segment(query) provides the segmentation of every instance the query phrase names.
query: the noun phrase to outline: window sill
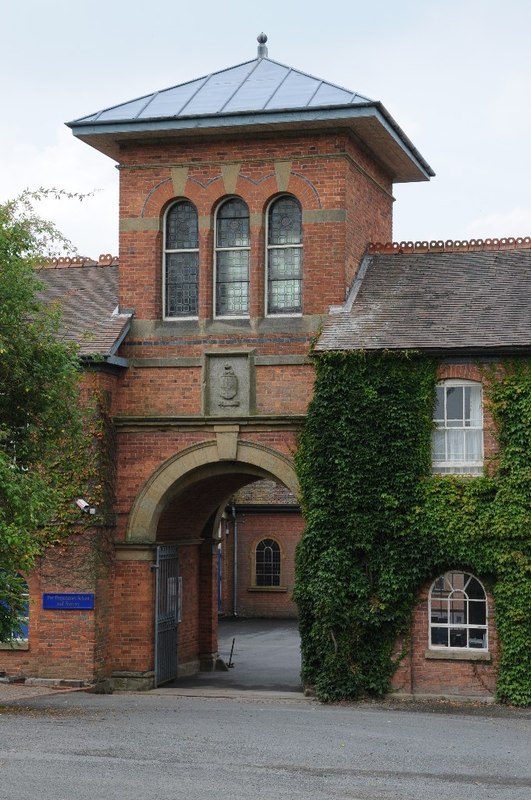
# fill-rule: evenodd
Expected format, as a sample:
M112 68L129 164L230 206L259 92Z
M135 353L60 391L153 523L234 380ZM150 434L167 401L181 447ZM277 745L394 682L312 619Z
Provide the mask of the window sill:
M16 640L9 642L4 642L0 643L0 650L5 651L11 651L9 650L18 651L25 651L29 650L29 642L24 640Z
M288 589L284 586L251 586L253 587L248 587L247 591L250 592L283 593L287 593Z
M432 475L445 476L474 477L483 475L484 471L484 464L466 465L446 465L442 466L439 464L432 464Z
M174 317L166 316L162 316L162 322L167 323L188 323L197 324L199 319L198 316Z
M491 662L492 660L491 654L487 651L483 650L460 650L447 648L449 649L433 650L428 648L424 654L426 659L431 660L471 661Z
M265 319L269 320L282 319L295 319L300 318L304 315L300 311L298 312L269 312L265 314Z

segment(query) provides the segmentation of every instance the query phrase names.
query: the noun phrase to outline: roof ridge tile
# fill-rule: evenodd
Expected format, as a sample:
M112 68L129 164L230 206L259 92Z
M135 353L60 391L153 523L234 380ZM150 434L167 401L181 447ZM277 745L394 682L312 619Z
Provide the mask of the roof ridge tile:
M97 261L89 257L83 256L65 256L52 258L35 266L38 269L56 269L92 267L98 267L117 266L119 262L118 257L110 254L100 254Z
M367 253L372 254L393 254L441 252L485 251L519 249L531 249L531 236L524 237L480 238L472 238L468 240L444 240L388 242L376 242L368 244Z

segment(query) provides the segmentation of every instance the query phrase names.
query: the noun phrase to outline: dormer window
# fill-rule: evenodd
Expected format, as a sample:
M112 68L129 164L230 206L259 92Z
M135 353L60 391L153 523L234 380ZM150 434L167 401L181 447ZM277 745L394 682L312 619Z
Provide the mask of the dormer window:
M219 208L216 216L215 237L215 267L216 271L215 288L215 313L217 317L247 317L249 313L249 271L250 249L250 221L248 206L240 198L232 198L223 203Z
M164 232L164 315L166 319L196 318L198 311L199 244L197 210L190 201L179 201L171 206L166 213Z
M283 196L270 203L267 218L267 315L285 315L300 314L302 309L302 213L300 205L294 197Z

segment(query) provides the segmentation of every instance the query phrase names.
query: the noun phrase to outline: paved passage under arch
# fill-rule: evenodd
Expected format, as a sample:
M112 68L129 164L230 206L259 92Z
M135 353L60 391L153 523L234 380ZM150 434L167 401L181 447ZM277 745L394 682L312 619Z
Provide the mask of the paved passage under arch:
M303 691L300 676L300 638L296 620L227 618L220 619L218 632L219 652L224 661L228 664L233 638L234 642L233 662L234 666L227 671L204 672L161 686L160 690L176 688L201 690L206 689L246 691L295 692Z

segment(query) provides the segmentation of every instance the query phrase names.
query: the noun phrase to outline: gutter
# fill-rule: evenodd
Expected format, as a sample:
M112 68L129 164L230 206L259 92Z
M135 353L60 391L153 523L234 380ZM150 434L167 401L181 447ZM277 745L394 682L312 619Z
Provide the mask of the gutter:
M436 174L379 100L353 105L279 110L256 110L245 113L237 112L196 116L146 118L141 120L78 121L74 121L66 123L76 137L86 140L93 136L111 136L163 132L191 132L243 127L252 125L261 126L296 123L345 121L372 117L378 120L392 140L406 153L427 180Z

